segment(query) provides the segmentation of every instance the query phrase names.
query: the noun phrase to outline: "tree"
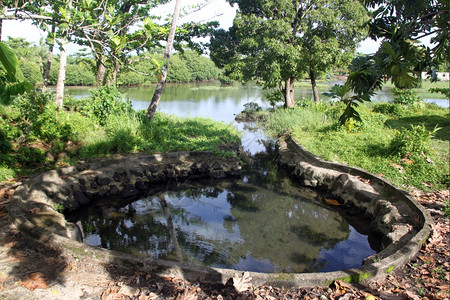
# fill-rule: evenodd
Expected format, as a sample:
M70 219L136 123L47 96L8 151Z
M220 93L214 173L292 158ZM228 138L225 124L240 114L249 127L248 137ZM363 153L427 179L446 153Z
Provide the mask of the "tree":
M166 45L165 50L164 56L165 62L160 71L158 75L160 79L157 85L149 107L148 107L146 115L149 120L152 121L160 100L162 92L164 88L166 82L166 78L169 66L169 62L171 54L173 44L180 10L181 4L181 0L176 0L171 26Z
M211 42L211 58L220 67L225 67L225 74L235 79L245 81L256 80L266 88L279 88L284 97L286 107L294 107L294 82L306 73L310 76L315 100L319 102L319 98L315 81L320 74L338 66L348 64L357 45L365 36L364 23L367 19L366 11L359 1L329 0L290 1L286 0L229 0L230 4L238 4L239 9L232 27L226 32L222 30L217 32Z
M27 91L31 90L31 85L23 79L23 75L22 75L18 66L18 61L17 57L11 48L4 43L0 41L0 103L4 104L8 104L11 100L13 96L21 94Z
M448 23L450 12L450 4L448 0L398 0L394 1L382 0L364 0L365 4L371 11L372 18L369 23L371 38L384 40L376 54L373 56L385 80L391 80L398 88L412 88L420 82L421 71L428 70L431 78L435 80L435 71L442 62L450 60L450 35ZM427 36L431 36L431 42L435 44L432 48L423 46L418 40Z

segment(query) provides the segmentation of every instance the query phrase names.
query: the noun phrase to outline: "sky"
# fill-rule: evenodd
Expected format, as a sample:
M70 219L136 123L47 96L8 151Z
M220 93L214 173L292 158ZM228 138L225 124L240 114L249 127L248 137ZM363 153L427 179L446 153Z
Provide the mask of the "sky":
M219 21L221 28L228 29L232 24L236 11L237 10L224 0L209 0L209 4L199 12L187 15L187 16L180 19L181 22L186 22L194 20L199 21ZM32 43L39 44L40 40L45 40L46 35L36 27L32 25L30 21L22 21L4 20L1 39L6 40L8 36L16 38L21 37ZM371 39L367 39L360 44L357 51L361 53L368 54L375 53L378 48L379 44ZM155 14L159 14L163 16L171 14L174 6L174 0L172 2L158 9ZM76 45L69 45L68 52L71 54L75 53L80 47ZM190 5L201 1L195 0L187 0Z

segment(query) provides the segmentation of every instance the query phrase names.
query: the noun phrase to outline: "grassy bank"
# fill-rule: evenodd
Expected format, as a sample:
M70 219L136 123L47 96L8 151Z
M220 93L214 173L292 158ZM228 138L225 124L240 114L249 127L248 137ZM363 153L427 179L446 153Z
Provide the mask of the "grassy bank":
M417 95L418 96L424 99L447 99L445 95L441 93L433 93L429 91L430 89L434 88L438 88L447 89L450 87L450 83L448 82L440 81L436 82L432 82L429 80L423 80L422 83L421 87L416 88L412 89ZM389 88L393 88L395 86L389 82L387 82L384 86Z
M343 126L338 126L338 119L345 107L339 103L335 104L321 104L317 105L312 103L306 107L297 107L291 110L280 109L268 114L264 125L267 131L272 134L279 134L288 131L304 146L310 151L326 160L338 162L362 168L372 173L381 175L391 181L398 186L413 186L423 190L438 189L448 189L449 179L449 147L450 129L448 109L441 108L434 105L423 105L413 108L395 104L371 104L360 106L358 109L364 122L350 122ZM436 132L432 133L435 128L439 128Z
M236 143L240 141L239 133L233 126L203 118L180 118L157 112L152 122L148 121L144 111L133 111L129 102L123 101L117 90L107 90L100 92L96 92L86 99L71 100L64 103L65 110L57 110L52 103L53 95L42 93L29 94L18 98L11 106L0 106L0 182L12 180L16 177L75 163L79 161L119 153L134 153L138 152L155 153L196 150L201 151L211 151L219 155L233 155L230 153L218 150L217 145L221 143Z

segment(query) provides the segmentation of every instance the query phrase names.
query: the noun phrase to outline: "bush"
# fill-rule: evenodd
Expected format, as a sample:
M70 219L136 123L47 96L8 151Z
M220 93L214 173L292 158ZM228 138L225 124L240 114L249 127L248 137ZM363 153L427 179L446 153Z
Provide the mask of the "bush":
M22 168L38 168L41 164L45 162L46 158L45 151L36 148L30 147L22 147L17 150L18 161L19 161Z
M430 139L432 138L439 129L440 128L435 127L434 131L428 131L424 125L412 125L410 130L404 128L397 132L391 143L391 151L394 156L413 158L425 157L430 153L431 149L429 146Z
M131 101L123 99L123 95L119 92L115 86L104 86L99 89L90 91L90 96L86 98L83 104L80 108L80 112L84 115L90 118L100 125L105 125L108 118L112 114L116 115L125 114L131 113L133 111Z
M42 70L38 64L34 62L25 61L21 61L20 64L20 69L25 79L33 85L44 82L43 81Z
M6 132L3 128L0 127L0 152L1 154L5 154L11 151L12 146L9 138ZM0 124L3 125L1 121L0 119Z
M405 108L401 105L389 103L379 103L381 104L377 104L373 107L373 111L376 112L395 117L403 117L405 114Z
M94 73L86 66L83 64L68 64L66 69L66 73L65 84L68 86L88 86L95 85L96 83L96 77Z
M395 104L400 104L410 106L410 105L415 106L419 105L423 103L423 100L419 97L416 94L413 90L409 89L403 89L393 88L393 92L395 96L393 100Z
M53 102L54 95L50 92L42 92L32 91L34 92L27 93L20 96L16 99L14 104L20 112L20 118L19 125L22 131L28 136L42 139L45 141L51 141L59 137L60 128L58 128L56 117L56 108Z

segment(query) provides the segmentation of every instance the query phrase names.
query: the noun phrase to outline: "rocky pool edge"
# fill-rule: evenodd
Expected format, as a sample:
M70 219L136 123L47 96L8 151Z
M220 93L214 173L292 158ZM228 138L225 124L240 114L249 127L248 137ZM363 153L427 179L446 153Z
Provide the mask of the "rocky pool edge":
M168 179L199 178L223 178L231 176L239 176L239 166L237 157L224 158L215 156L209 152L179 152L164 154L123 156L46 172L32 177L20 185L11 197L10 208L11 221L20 231L40 241L73 253L81 258L86 255L102 264L118 265L155 273L161 276L176 276L192 282L228 283L232 278L240 278L243 272L235 270L192 266L176 262L150 259L95 247L79 242L80 232L77 225L66 221L59 209L90 203L96 197L113 193L118 194L131 195L153 184L160 184ZM416 255L431 233L431 218L426 210L406 192L397 188L383 178L360 169L321 160L307 151L290 136L280 137L277 143L277 160L280 165L290 171L293 178L305 185L317 188L328 188L337 196L344 205L362 205L361 209L374 216L375 223L371 224L372 230L384 236L384 249L365 260L360 268L324 273L263 273L249 272L250 282L253 286L266 285L289 287L301 287L326 286L336 280L340 280L351 283L360 283L382 279L394 270L408 262ZM371 208L371 204L378 203L378 209Z

